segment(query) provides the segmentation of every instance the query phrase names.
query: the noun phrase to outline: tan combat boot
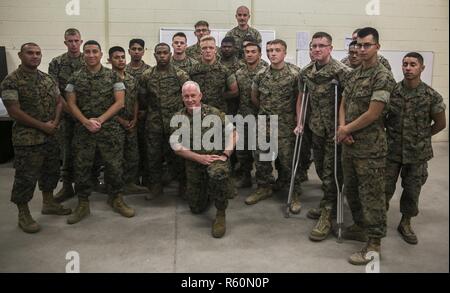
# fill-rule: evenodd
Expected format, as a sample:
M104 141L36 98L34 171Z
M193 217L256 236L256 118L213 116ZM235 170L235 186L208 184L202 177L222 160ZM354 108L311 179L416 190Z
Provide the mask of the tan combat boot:
M223 237L226 231L225 211L226 210L217 210L216 214L216 218L212 226L212 236L215 238L219 238Z
M90 213L89 201L88 198L83 198L79 197L79 201L77 206L73 212L67 219L67 223L70 224L74 224L80 221L84 218L88 216Z
M35 233L39 231L40 231L40 226L35 221L32 217L30 213L29 208L27 203L23 204L17 204L18 210L19 211L18 216L18 225L24 232L29 233Z
M342 235L343 239L349 240L353 240L362 242L366 242L368 241L368 237L366 232L364 228L359 225L355 223L355 224L345 228L343 231Z
M71 182L65 181L63 183L63 187L56 193L54 197L54 201L57 203L61 203L75 196L75 192Z
M318 220L320 218L321 214L321 209L319 208L312 208L308 210L307 216L309 219Z
M256 204L258 202L265 199L271 197L273 192L271 187L269 186L258 186L258 188L251 194L245 199L245 203L248 205Z
M294 192L292 195L292 200L289 208L291 213L295 214L299 214L301 210L301 205L300 198L299 200L300 195Z
M163 194L163 188L162 184L158 183L154 184L151 184L148 189L149 191L149 192L145 197L146 200L152 200L159 196Z
M134 209L127 206L125 202L124 202L121 194L118 194L112 198L112 206L114 211L119 213L121 215L129 218L134 216L136 214L135 213Z
M321 215L315 227L311 231L309 236L310 240L315 241L321 241L327 238L331 231L332 226L331 217L331 208L322 208L321 213Z
M397 229L399 233L400 233L402 237L407 243L412 244L414 245L418 243L418 239L411 226L411 218L403 215L401 220Z
M72 212L70 208L66 208L62 205L54 201L53 193L51 192L42 192L43 198L43 203L41 213L45 215L67 215L72 213L70 212Z
M381 239L379 238L369 238L369 239L365 247L360 251L353 253L349 258L349 263L355 265L365 265L372 261L373 257L368 253L378 253L379 259L381 259L380 248L381 250Z

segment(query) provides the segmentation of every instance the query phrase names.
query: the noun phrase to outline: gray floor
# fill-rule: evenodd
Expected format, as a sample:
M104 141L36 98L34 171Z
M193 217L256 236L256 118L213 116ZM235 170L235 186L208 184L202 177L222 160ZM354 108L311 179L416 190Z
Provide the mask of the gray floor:
M211 223L216 209L212 208L204 215L192 215L184 202L175 196L175 187L167 188L164 196L150 202L144 200L144 196L132 195L126 197L126 201L137 210L137 216L130 219L123 218L113 212L106 203L105 195L93 194L91 198L91 216L76 225L67 225L64 217L40 215L41 197L38 191L31 203L32 216L41 224L42 231L33 235L23 233L17 226L17 210L9 200L13 179L12 162L0 167L0 272L65 272L67 251L77 251L80 256L80 272L365 272L365 267L356 267L347 263L347 257L362 246L360 242L346 241L340 245L332 235L325 241L316 244L308 240L308 234L315 222L306 218L308 208L316 206L320 198L320 185L313 169L309 171L310 179L304 186L303 209L300 215L287 219L283 217L282 208L285 196L276 196L252 206L246 206L243 202L250 189L242 189L238 198L231 200L227 214L227 233L223 239L213 239L210 235ZM435 157L429 164L430 176L422 192L419 215L413 222L420 243L414 247L404 242L397 233L396 227L400 218L398 189L392 202L388 217L388 236L382 241L382 258L380 272L449 272L449 218L448 143L434 144ZM352 222L347 208L345 215L346 223ZM71 200L66 204L71 207L76 206L76 200Z

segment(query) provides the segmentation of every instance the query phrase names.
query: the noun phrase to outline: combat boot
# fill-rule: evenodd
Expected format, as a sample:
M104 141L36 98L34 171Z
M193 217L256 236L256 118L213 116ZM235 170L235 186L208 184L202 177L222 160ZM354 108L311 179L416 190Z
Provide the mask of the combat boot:
M54 201L57 203L61 203L75 196L75 192L71 182L65 181L63 183L63 187L56 193L54 197Z
M24 232L29 233L35 233L39 231L40 231L40 227L38 223L35 222L30 213L29 208L27 203L23 204L17 204L18 210L19 211L18 216L18 225Z
M331 208L322 208L321 213L321 215L315 227L311 231L309 236L310 240L315 241L321 241L327 238L331 231L332 226L331 217Z
M89 202L88 198L83 198L79 197L79 201L77 206L73 212L67 219L67 223L69 224L73 224L77 223L90 214L90 211Z
M400 233L402 237L407 243L412 244L414 245L418 243L418 239L416 235L412 229L411 224L410 222L411 218L403 215L401 220L397 229L399 233Z
M299 194L298 194L294 192L292 195L292 200L289 208L291 213L295 214L299 214L301 210L301 205L299 197Z
M125 202L124 202L121 194L118 194L112 198L112 206L114 211L125 217L131 218L129 217L134 217L135 213L134 209L129 207Z
M267 186L258 186L258 188L250 195L245 199L245 203L248 205L256 204L258 202L267 198L271 196L273 192L271 187Z
M136 183L130 182L124 186L124 194L143 194L148 192L148 189L145 187L134 184Z
M163 186L159 183L155 183L157 184L150 184L149 189L148 187L149 192L145 197L146 200L152 200L159 196L163 194Z
M380 248L381 250L381 239L379 238L369 238L369 239L365 247L360 251L353 253L349 258L349 263L355 265L365 265L372 261L373 257L374 256L367 255L371 252L374 253L372 252L378 253L379 259L381 259Z
M54 199L52 192L42 192L43 198L43 203L41 213L45 215L67 215L72 213L70 212L72 212L70 208L66 208L62 205L58 203L55 202Z
M309 219L318 220L320 218L321 214L321 209L319 208L312 208L308 210L307 216Z
M247 188L252 187L252 180L251 173L249 172L244 172L241 177L241 178L236 184L237 187L240 188Z
M368 237L366 232L364 228L363 228L359 225L355 223L356 224L350 225L352 226L347 227L343 230L342 237L347 240L353 240L362 242L366 242L368 241Z
M223 237L226 231L225 211L226 210L217 210L216 214L216 218L212 226L212 236L215 238L219 238Z

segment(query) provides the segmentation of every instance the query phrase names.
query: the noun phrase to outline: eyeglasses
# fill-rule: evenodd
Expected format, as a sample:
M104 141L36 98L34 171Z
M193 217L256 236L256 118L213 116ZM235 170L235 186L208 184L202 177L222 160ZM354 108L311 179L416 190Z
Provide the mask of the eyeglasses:
M197 29L194 31L198 33L203 32L207 32L210 30L208 29Z
M356 49L359 49L364 48L366 50L371 48L373 46L378 44L374 43L366 43L360 44L362 43L358 43L354 45Z
M314 45L310 45L310 49L317 49L315 48L323 49L332 45L317 44L317 46L315 43Z

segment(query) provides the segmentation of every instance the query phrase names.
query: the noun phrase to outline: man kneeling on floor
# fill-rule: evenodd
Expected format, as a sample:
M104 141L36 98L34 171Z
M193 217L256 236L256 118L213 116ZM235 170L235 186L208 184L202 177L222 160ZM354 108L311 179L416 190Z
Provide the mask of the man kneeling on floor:
M230 167L229 158L235 146L238 136L234 127L226 118L224 113L216 108L201 103L202 95L199 85L195 82L187 81L182 88L182 98L185 107L174 116L171 121L172 132L170 143L176 154L186 159L187 195L188 202L192 213L197 214L204 212L208 207L210 198L214 200L218 212L212 226L212 236L216 238L222 238L226 231L225 212L231 190L227 181L230 180ZM213 137L205 140L206 135L213 134ZM214 123L206 123L207 119ZM220 137L215 136L219 131Z

